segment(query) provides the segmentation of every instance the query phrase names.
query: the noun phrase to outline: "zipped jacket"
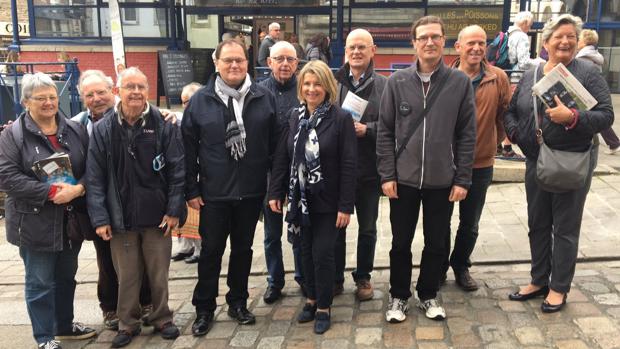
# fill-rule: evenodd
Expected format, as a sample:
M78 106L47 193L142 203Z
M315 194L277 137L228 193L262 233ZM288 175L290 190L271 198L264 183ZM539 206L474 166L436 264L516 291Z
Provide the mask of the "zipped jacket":
M417 73L417 61L412 67L395 72L389 78L381 100L377 140L377 153L378 171L382 183L389 181L396 181L400 184L422 189L432 189L447 188L456 185L466 188L470 187L476 137L475 108L473 88L469 78L463 72L450 68L441 62L431 78L428 94L424 93L423 83ZM405 138L426 106L427 100L436 93L437 98L413 135L405 144ZM448 73L451 74L441 90L437 90L436 84ZM400 156L396 160L396 147L405 147Z

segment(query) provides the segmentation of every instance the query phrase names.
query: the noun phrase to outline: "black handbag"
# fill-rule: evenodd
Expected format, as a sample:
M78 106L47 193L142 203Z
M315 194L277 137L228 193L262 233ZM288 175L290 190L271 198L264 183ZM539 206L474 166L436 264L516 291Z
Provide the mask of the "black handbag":
M540 147L536 165L536 180L540 187L544 190L555 193L561 193L579 189L585 186L589 173L592 159L591 155L592 145L584 152L580 152L564 151L550 148L545 144L542 131L542 122L539 118L538 106L538 102L534 94L533 99L537 141ZM536 80L538 69L537 65L534 75Z
M67 217L67 225L66 229L68 238L73 241L80 241L87 240L91 241L97 237L95 230L92 226L89 216L87 212L86 205L83 198L78 198L66 207Z

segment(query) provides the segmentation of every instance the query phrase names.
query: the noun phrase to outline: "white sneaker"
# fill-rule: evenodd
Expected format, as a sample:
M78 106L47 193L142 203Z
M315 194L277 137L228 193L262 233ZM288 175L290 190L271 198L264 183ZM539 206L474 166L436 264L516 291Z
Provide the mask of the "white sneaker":
M56 340L52 340L42 343L41 342L38 346L39 349L62 349L60 345L60 342Z
M406 319L406 314L409 308L408 302L409 301L405 299L393 298L390 296L388 308L386 312L386 321L393 323L400 323Z
M444 308L440 305L436 299L430 299L418 302L418 307L424 311L425 311L425 316L430 319L437 320L442 320L446 318L446 314Z
M620 146L615 148L610 148L609 150L604 153L611 155L612 155L620 151Z

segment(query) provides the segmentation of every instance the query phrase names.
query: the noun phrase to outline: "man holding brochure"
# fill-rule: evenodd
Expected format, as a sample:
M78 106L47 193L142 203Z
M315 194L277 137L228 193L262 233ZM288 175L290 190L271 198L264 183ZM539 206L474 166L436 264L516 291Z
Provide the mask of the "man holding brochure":
M377 122L379 115L379 104L387 79L374 71L373 59L376 49L372 36L369 32L363 29L355 29L348 34L346 41L345 53L347 63L335 74L338 84L337 102L344 109L350 112L353 117L357 139L358 153L358 168L355 206L358 225L357 265L352 274L357 287L356 296L360 301L372 299L373 295L373 289L370 280L373 267L377 231L376 224L378 212L380 189L376 163L376 138ZM341 230L337 241L335 254L336 258L335 294L341 293L343 289L346 247L345 242L345 230Z

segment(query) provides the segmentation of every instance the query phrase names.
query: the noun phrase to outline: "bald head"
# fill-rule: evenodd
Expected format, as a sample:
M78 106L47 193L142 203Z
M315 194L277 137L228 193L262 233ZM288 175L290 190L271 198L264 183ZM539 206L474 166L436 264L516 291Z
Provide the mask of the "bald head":
M460 68L468 67L470 70L477 71L486 54L486 44L487 36L485 31L479 25L472 25L464 28L459 32L457 42L454 44L460 58Z
M480 34L484 35L486 41L486 33L484 29L478 25L471 25L464 27L459 33L457 39L457 41L461 41L464 36L473 35L480 35Z
M354 74L357 72L364 72L368 67L376 51L376 46L374 45L374 41L370 33L364 29L355 29L349 33L346 39L345 54L350 67Z

